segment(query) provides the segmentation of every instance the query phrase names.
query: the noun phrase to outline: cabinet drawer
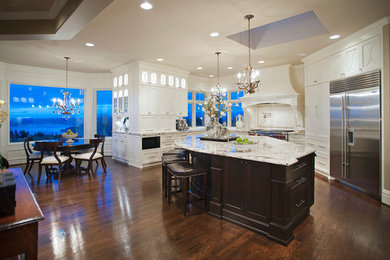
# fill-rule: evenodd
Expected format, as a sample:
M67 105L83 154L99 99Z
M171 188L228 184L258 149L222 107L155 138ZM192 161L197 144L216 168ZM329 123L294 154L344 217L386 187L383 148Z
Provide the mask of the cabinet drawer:
M305 180L290 189L289 200L289 206L288 204L289 214L290 218L293 218L302 211L306 209L308 204L307 199L307 197L308 183L306 179Z

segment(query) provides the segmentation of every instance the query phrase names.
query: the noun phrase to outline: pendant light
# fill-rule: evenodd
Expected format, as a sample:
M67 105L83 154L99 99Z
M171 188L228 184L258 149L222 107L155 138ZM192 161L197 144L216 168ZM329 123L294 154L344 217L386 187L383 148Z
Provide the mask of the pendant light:
M57 98L53 98L53 114L63 115L65 117L69 117L75 113L80 113L79 109L80 107L80 99L77 99L77 104L75 99L71 98L71 94L68 90L68 62L70 58L71 57L64 57L66 60L66 82L65 87L66 85L66 90L62 93L63 95L63 99Z
M248 20L248 64L247 68L245 68L243 73L238 73L237 78L238 76L238 81L236 84L239 89L244 91L246 95L247 94L251 94L255 93L255 89L258 88L260 81L258 78L259 74L259 72L254 69L251 64L251 53L250 32L250 20L255 16L251 15L246 15L244 18Z

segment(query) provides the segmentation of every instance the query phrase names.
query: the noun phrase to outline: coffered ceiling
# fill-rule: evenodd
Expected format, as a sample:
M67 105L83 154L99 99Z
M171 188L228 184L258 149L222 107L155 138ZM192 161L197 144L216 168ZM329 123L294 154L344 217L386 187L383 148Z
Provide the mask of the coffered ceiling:
M64 69L64 56L70 56L69 70L88 72L108 72L112 69L136 60L141 60L173 66L190 71L193 75L206 76L216 73L216 64L215 51L220 51L221 76L234 74L242 70L247 64L248 50L246 45L227 37L244 32L247 28L247 22L243 17L248 14L254 14L251 24L252 28L261 27L270 30L281 20L287 20L305 13L314 14L323 26L322 30L313 28L310 22L305 23L299 20L299 30L292 35L282 35L274 31L268 32L267 44L258 39L257 47L252 53L252 63L256 69L288 63L301 64L299 54L309 54L334 42L328 36L340 33L340 39L386 16L390 16L390 0L229 0L150 0L154 8L148 11L139 8L140 0L83 0L72 14L88 10L90 15L80 15L72 20L72 15L57 32L51 35L21 35L3 34L0 38L0 62ZM54 12L54 5L65 4L60 0L46 0L42 1L18 0L13 2L25 2L17 8L11 4L5 5L0 1L0 20L4 20L7 12L21 19L21 13L27 16L35 12L45 13ZM74 35L64 32L69 20L68 28L81 27ZM209 37L210 32L219 32L219 37ZM96 47L85 47L86 42L93 42ZM158 58L164 58L162 62L155 61ZM264 60L263 65L256 62L260 60ZM196 67L204 67L197 71ZM63 33L60 37L55 34Z

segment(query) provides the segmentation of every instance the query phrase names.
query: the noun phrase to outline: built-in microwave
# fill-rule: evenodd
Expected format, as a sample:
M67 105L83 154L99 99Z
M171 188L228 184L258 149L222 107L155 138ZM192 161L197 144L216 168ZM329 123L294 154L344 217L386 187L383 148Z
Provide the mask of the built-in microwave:
M160 148L160 137L158 136L154 137L143 137L142 140L142 150L158 148Z

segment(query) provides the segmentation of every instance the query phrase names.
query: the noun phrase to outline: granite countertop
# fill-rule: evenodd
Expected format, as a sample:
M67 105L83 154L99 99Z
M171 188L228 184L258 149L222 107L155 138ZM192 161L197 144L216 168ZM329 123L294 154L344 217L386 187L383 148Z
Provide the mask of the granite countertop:
M223 142L203 141L199 140L199 135L189 135L180 139L175 142L175 144L180 147L192 151L236 158L282 165L287 166L291 165L297 162L299 158L315 152L315 149L265 136L244 136L252 141L257 142L256 144L242 145L234 144L234 142Z
M203 128L197 128L193 129L190 129L182 131L174 130L161 130L151 131L135 132L121 133L124 134L140 136L152 136L156 135L175 134L186 134L186 133L190 134L194 132L202 132L207 131Z

